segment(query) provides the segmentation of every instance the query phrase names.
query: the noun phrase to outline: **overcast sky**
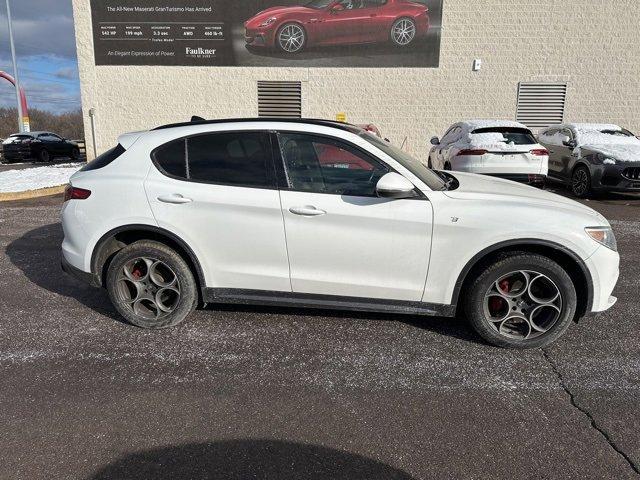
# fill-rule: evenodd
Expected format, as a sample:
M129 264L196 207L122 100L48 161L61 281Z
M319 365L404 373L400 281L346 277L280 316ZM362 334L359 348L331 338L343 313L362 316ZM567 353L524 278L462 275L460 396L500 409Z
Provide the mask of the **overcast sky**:
M71 0L10 0L12 13L14 35L20 80L25 89L30 107L44 109L56 112L69 111L80 107L80 100L76 50ZM0 0L0 69L13 74L10 53L5 0ZM0 85L0 106L15 106L16 102L14 91L9 83L2 81Z

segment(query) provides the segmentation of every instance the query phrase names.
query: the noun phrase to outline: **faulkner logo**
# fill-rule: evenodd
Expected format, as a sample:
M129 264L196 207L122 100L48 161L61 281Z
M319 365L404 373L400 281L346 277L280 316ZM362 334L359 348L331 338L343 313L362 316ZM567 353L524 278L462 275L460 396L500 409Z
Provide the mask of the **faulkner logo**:
M186 54L189 55L215 55L216 53L216 49L208 49L200 47L196 48L186 47Z

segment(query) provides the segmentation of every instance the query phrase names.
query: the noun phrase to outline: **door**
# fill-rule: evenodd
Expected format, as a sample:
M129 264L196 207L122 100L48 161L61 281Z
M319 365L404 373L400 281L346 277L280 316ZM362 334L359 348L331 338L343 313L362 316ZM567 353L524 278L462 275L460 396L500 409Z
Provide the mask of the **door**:
M155 166L151 168L145 183L146 193L158 225L176 234L191 246L201 263L208 287L281 291L291 291L289 271L279 193L276 187L270 137L268 133L251 131L210 133L173 141L155 150L152 155Z
M341 0L337 6L340 10L334 8L324 10L322 18L322 25L318 27L319 35L319 42L326 44L346 43L345 44L362 42L364 34L363 25L371 20L370 16L372 12L367 13L363 8L363 4L362 0Z
M280 132L277 137L286 172L287 188L281 191L282 210L284 218L291 273L291 283L293 292L342 296L421 301L427 273L431 240L432 210L430 202L424 198L396 200L378 198L375 193L376 184L381 177L390 171L389 167L357 147L336 138L305 134Z
M45 133L38 136L38 139L42 142L42 146L49 152L51 156L55 156L63 154L62 147L63 143L61 138L51 133Z
M563 144L563 138L566 137L573 139L573 135L570 129L552 128L542 133L539 137L540 143L549 151L549 175L558 178L567 179L567 164L571 159L572 149Z

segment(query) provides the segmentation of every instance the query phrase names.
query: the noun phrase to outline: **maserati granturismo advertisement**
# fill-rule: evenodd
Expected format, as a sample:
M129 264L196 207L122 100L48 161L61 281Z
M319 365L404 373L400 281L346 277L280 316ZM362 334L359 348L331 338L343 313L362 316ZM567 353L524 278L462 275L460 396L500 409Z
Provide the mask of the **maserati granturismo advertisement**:
M442 0L189 0L117 0L91 0L95 58L96 65L144 65L306 67L413 67L436 68L439 64Z

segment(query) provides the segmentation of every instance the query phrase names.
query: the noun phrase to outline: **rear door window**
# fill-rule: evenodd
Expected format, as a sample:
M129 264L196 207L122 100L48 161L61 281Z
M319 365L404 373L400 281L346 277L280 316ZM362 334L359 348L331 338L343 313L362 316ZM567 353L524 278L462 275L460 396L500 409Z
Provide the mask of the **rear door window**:
M154 162L162 172L169 176L184 180L205 183L264 188L275 188L270 138L267 132L222 132L193 136L177 140L164 145L155 150L152 155Z

